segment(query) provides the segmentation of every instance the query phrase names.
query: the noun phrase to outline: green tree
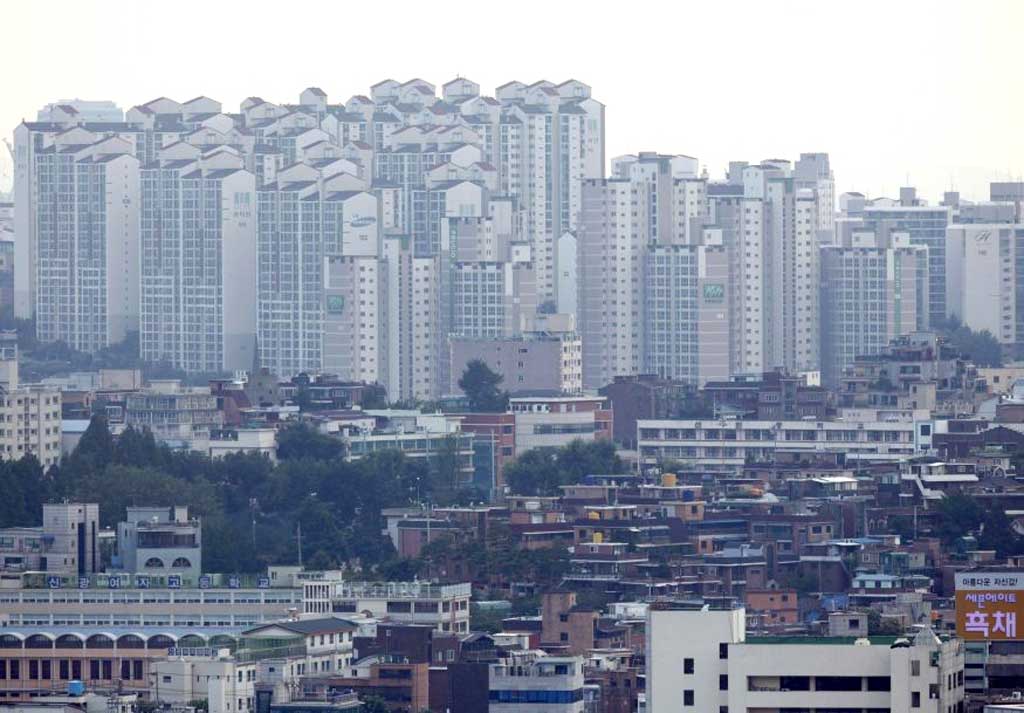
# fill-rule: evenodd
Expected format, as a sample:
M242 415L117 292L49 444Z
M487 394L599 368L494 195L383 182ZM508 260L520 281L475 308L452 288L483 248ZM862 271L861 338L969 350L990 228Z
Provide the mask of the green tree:
M937 331L947 342L954 349L970 359L976 365L982 367L1000 367L1003 363L1002 348L997 339L987 330L976 331L964 325L958 317L954 316L948 319L938 321L935 326Z
M503 376L491 370L485 362L479 359L474 359L469 362L458 382L458 386L465 394L469 403L470 410L477 412L504 412L508 405L508 393L500 390L500 386L503 380Z
M78 467L97 468L102 468L114 461L115 453L115 443L110 431L106 416L98 414L92 417L89 425L79 440L77 445L69 460Z
M866 612L868 616L868 634L871 636L897 636L904 633L903 629L896 620L883 618L877 610L873 609L867 609Z
M317 460L334 460L343 456L344 448L343 442L330 436L319 433L315 428L304 422L299 422L280 430L277 435L278 450L277 455L280 460L288 460L304 458L309 458Z
M368 695L362 698L361 697L362 707L362 713L389 713L389 709L384 699L373 695Z
M560 494L560 486L578 483L587 475L621 473L625 467L617 455L613 444L606 440L587 442L577 439L561 449L531 449L506 465L504 472L507 483L514 494L548 496Z
M984 516L984 509L976 499L962 494L952 494L940 500L935 506L937 515L936 524L933 529L935 535L941 538L944 543L948 545L956 540L977 530L981 523Z

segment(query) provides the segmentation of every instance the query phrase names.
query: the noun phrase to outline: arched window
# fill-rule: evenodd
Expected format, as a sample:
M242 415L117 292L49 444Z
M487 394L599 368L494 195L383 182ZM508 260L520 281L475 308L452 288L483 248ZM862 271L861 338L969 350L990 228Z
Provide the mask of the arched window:
M120 649L140 649L145 648L145 641L140 636L132 634L126 634L121 636L117 640L117 647Z
M39 634L34 634L27 638L24 643L24 648L41 649L46 649L53 648L53 641L47 636Z
M190 562L187 558L183 557L178 557L173 561L172 568L189 568L192 566Z
M114 647L114 642L112 638L104 634L94 634L86 639L86 648L91 649L105 649Z
M178 648L199 648L207 646L207 641L200 636L193 634L188 634L180 638L178 642Z
M147 649L168 649L175 646L175 642L171 637L164 635L153 635L147 641Z
M58 637L55 643L55 648L62 649L81 649L84 647L84 643L81 637L73 634L65 634Z
M162 560L156 557L152 557L147 559L144 566L148 569L163 568L164 564Z
M22 641L19 637L8 634L0 636L0 648L22 648Z

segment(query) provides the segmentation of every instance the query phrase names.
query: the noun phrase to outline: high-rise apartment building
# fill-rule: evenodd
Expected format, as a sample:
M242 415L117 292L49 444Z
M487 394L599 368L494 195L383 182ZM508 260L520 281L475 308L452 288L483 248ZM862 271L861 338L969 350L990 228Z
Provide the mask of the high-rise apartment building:
M59 463L61 455L61 419L62 399L60 390L54 387L32 384L21 384L19 380L17 345L17 335L13 332L0 334L0 460L17 460L32 454L45 468Z
M139 163L129 143L119 138L100 139L84 129L74 128L57 135L50 146L37 150L35 168L35 309L37 336L43 342L62 341L77 350L91 353L124 339L129 331L138 330L139 298Z
M420 79L378 82L369 92L332 105L322 89L306 88L296 104L278 104L253 95L242 102L238 113L227 113L218 101L202 96L183 102L163 97L131 108L126 114L106 102L60 102L47 107L36 122L23 123L14 135L17 201L15 275L19 316L32 316L45 301L40 338L65 340L91 351L120 338L138 322L142 357L199 372L249 367L256 359L282 377L302 371L337 370L347 378L379 380L406 394L438 395L447 382L449 334L515 336L541 306L546 313L561 302L558 240L573 234L580 211L583 179L604 176L604 109L583 82L509 82L488 97L469 79L457 78L440 89ZM45 249L61 260L70 229L84 255L55 272L52 263L40 264ZM41 186L46 206L75 206L77 225L61 212L54 223L36 221ZM370 308L369 283L348 281L355 265L361 281L377 270L376 291L389 290L387 305ZM120 316L92 308L101 300L134 309L126 322L98 328ZM130 172L131 156L138 161L138 179L121 181L122 202L111 179L113 170ZM82 179L51 185L49 174L72 170ZM112 258L126 256L126 280L112 272ZM105 234L106 274L97 265L100 235ZM575 294L575 269L569 264L565 281ZM393 279L408 272L408 290L398 289ZM408 251L393 242L388 239L408 236ZM135 212L139 228L125 231ZM52 233L36 235L39 224ZM80 222L86 210L95 219ZM76 297L79 286L92 292ZM37 304L39 283L45 300Z
M326 345L328 331L334 347L358 345L361 341L353 334L384 327L377 312L376 278L372 296L366 283L366 269L375 270L380 250L379 201L371 192L348 189L362 180L345 170L353 168L344 162L328 161L293 165L277 173L276 181L263 184L258 191L258 309L257 326L260 365L284 379L301 372L320 372L326 369L346 379L367 369L377 377L378 366L358 367L360 360L328 353ZM348 280L353 264L356 269L355 283ZM375 363L380 345L372 344Z
M902 335L927 330L929 301L928 248L911 243L909 234L891 231L879 236L873 231L865 230L855 221L838 223L836 244L821 247L821 318L822 326L821 343L823 380L830 385L836 385L845 368L857 358L881 353L891 341Z
M244 169L240 153L224 146L201 153L198 148L178 143L162 151L160 159L142 168L140 356L146 361L167 363L190 372L218 372L250 368L254 362L256 343L256 307L257 226L255 176Z
M820 265L819 260L819 196L812 189L797 189L794 180L788 177L772 177L765 181L765 197L769 230L767 243L766 272L765 339L769 366L783 366L791 372L814 371L820 369L819 350L820 307L819 300Z
M611 382L616 375L640 373L643 364L644 324L644 268L649 239L647 212L649 187L647 182L619 178L584 181L577 241L578 326L583 343L583 376L585 388L597 388Z
M728 283L732 290L728 320L731 336L730 374L758 374L764 372L769 362L766 350L767 338L765 333L767 294L766 260L768 253L766 245L767 209L763 199L743 197L741 187L728 184L712 184L708 186L709 222L721 233L723 245L729 250L730 268Z
M730 254L722 244L720 234L703 245L673 245L653 247L647 254L644 275L645 294L644 311L644 372L665 378L703 385L707 380L728 379L731 358L730 303L733 293L730 277Z
M929 315L931 320L943 319L947 313L946 302L947 297L946 276L946 230L951 220L951 208L946 206L925 206L917 198L913 189L902 189L899 202L879 200L867 201L862 198L847 203L847 217L862 219L865 228L873 231L880 236L892 231L905 232L910 236L911 243L927 247L929 251Z
M1006 348L1018 347L1024 339L1024 295L1020 294L1024 282L1024 224L994 224L951 225L947 230L948 239L946 257L946 299L947 315L958 319L965 325L977 331L988 331Z

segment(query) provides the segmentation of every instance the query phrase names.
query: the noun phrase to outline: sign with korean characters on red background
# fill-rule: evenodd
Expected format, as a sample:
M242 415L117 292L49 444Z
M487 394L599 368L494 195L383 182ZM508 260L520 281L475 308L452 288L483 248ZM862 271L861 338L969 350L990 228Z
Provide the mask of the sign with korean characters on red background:
M955 594L957 635L966 640L1017 640L1023 638L1024 629L1020 629L1019 624L1024 627L1024 572L978 572L959 572L955 576Z

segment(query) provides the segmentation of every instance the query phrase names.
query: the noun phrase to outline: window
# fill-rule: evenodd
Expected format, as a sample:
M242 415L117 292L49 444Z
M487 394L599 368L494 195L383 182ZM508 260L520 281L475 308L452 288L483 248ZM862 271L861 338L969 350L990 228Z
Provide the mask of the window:
M911 693L911 708L920 708L920 692L915 691Z
M684 690L683 701L683 705L690 707L694 706L694 690L688 689Z
M723 660L728 659L728 643L719 643L719 659Z
M683 673L688 675L694 673L694 658L685 658L683 664Z
M729 689L728 676L727 674L719 674L719 690L723 691L727 691Z
M920 676L920 660L911 660L911 676Z
M858 691L862 690L862 682L860 676L818 676L815 680L815 691Z

